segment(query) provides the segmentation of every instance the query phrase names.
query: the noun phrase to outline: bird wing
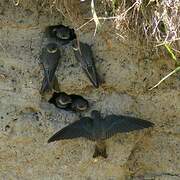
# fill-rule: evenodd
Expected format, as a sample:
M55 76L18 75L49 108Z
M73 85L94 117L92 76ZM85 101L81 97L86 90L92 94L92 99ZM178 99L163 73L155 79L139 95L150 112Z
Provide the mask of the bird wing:
M96 69L93 57L93 54L90 46L84 43L80 43L80 49L76 50L74 50L75 54L75 55L77 59L81 64L81 66L84 71L94 86L98 88L99 87L99 83L98 81Z
M42 51L42 52L40 56L40 61L42 65L44 72L44 76L45 76L47 81L50 82L52 82L54 78L55 72L59 63L60 55L60 54L59 50L53 54L49 54L47 51L47 48L43 48Z
M49 89L53 89L54 84L53 86L53 80L57 79L56 78L55 75L55 71L50 71L50 70L45 68L44 64L42 64L42 65L44 72L44 76L41 88L41 92L43 93L45 91Z
M82 67L90 80L94 86L98 88L99 86L98 77L95 64L94 62L93 53L91 48L92 47L86 44L81 44L81 52L86 52L86 54L82 54L83 60L84 60L82 64Z
M99 87L99 83L96 71L95 66L86 66L88 67L84 68L83 67L84 71L93 85L94 85L94 87L98 88Z
M132 117L128 116L118 115L109 115L104 118L105 124L104 129L105 127L106 134L106 138L108 138L112 136L117 133L123 133L146 128L152 127L154 124L151 122L137 118Z
M79 119L81 120L76 121L73 123L65 127L53 135L48 141L48 143L59 140L64 139L71 139L75 138L84 137L90 139L92 139L92 128L93 130L92 124L93 126L92 122L92 119L88 117L84 117L84 118Z

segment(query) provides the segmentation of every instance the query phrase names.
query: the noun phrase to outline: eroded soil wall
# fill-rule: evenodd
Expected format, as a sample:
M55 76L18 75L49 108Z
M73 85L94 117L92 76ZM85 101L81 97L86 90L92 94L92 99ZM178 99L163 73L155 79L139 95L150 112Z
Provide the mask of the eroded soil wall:
M61 90L70 93L74 93L81 94L89 100L91 109L83 115L88 115L93 108L101 111L105 115L113 113L135 116L152 121L156 126L152 129L125 134L119 134L107 140L107 146L108 158L104 159L100 158L95 161L92 157L94 149L94 142L79 138L79 139L47 144L47 139L56 131L79 118L77 114L56 109L53 105L48 104L41 96L39 92L43 75L42 71L38 63L42 35L45 27L50 24L57 24L62 23L67 25L71 25L60 13L54 10L51 14L49 10L39 8L38 4L32 3L24 5L14 6L12 2L3 0L0 4L0 129L0 179L102 179L123 179L130 178L130 175L146 177L156 177L156 179L179 179L180 173L180 98L180 94L179 90L180 86L178 75L174 75L168 79L157 88L152 91L147 90L151 87L175 67L169 59L157 57L156 53L149 47L143 45L133 37L127 37L125 40L121 39L117 39L111 23L105 23L100 33L97 33L95 40L91 40L94 32L94 25L91 24L80 32L80 40L87 43L93 43L93 50L98 71L104 81L103 85L98 89L94 89L76 61L71 48L67 48L63 55L60 65L57 72ZM87 10L83 12L91 15Z

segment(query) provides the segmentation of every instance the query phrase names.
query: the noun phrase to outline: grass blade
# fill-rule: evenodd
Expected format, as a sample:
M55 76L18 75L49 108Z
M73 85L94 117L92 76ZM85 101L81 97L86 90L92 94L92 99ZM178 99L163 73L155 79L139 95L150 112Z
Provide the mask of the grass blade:
M155 88L160 85L163 81L175 73L178 73L176 72L180 71L180 66L178 67L167 75L163 78L155 85L151 88L148 90L151 90Z
M171 48L169 44L164 44L165 47L171 56L171 58L176 62L174 63L178 64L177 58L176 58L175 54L174 54L172 49Z
M95 30L94 35L94 37L97 31L100 27L101 25L99 21L98 17L96 13L94 4L94 0L91 0L91 10L93 17L96 27Z

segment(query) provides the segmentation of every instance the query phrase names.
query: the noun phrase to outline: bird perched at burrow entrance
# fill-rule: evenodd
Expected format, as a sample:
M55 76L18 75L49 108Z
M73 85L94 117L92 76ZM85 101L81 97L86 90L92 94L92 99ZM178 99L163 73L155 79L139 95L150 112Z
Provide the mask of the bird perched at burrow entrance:
M94 87L98 88L100 83L99 84L99 79L96 68L94 61L93 55L92 51L91 46L85 43L80 42L75 39L74 41L73 39L72 45L74 52L75 56L77 60L81 65L82 68L89 79L94 86Z
M40 62L43 68L44 72L44 79L43 79L41 88L40 93L43 94L45 92L53 90L58 91L59 91L59 87L57 77L55 76L55 72L58 66L61 55L60 51L57 46L57 45L53 43L49 43L51 44L47 44L44 48L43 46L42 51L40 57Z
M72 101L69 95L64 92L57 92L59 93L54 92L52 96L48 102L53 104L58 108L63 109L67 109Z
M79 95L71 94L69 95L64 92L60 92L58 93L54 92L52 96L48 102L53 104L58 108L63 109L69 111L79 112L86 111L88 109L89 105L88 101L86 99Z
M46 38L48 43L51 42L56 43L58 46L59 47L69 44L72 40L76 39L76 35L74 31L75 30L68 27L69 26L59 25L55 25L51 26L48 26L45 30L45 34L44 38Z
M89 107L89 103L86 99L79 95L73 94L71 94L69 95L72 101L69 107L71 111L79 112L86 111Z
M82 137L86 138L93 141L96 141L95 150L93 157L94 158L100 156L107 158L106 147L105 140L109 138L117 133L124 133L136 130L152 127L153 125L154 124L148 121L132 117L120 115L109 115L104 118L100 116L102 115L97 111L95 110L91 112L91 117L84 117L77 121L67 126L56 133L48 140L48 143L64 139L70 139Z

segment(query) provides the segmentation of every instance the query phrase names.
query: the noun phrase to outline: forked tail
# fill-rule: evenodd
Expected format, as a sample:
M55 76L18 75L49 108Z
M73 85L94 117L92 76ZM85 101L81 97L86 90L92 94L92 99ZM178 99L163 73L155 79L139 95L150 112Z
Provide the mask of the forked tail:
M106 147L105 142L98 142L95 146L95 151L93 155L93 158L99 157L100 156L104 158L107 158L108 156L106 151Z
M48 77L44 77L43 82L42 80L42 84L40 92L42 94L46 92L51 91L53 89L58 92L60 91L58 81L56 76L54 76L52 83L46 78Z

